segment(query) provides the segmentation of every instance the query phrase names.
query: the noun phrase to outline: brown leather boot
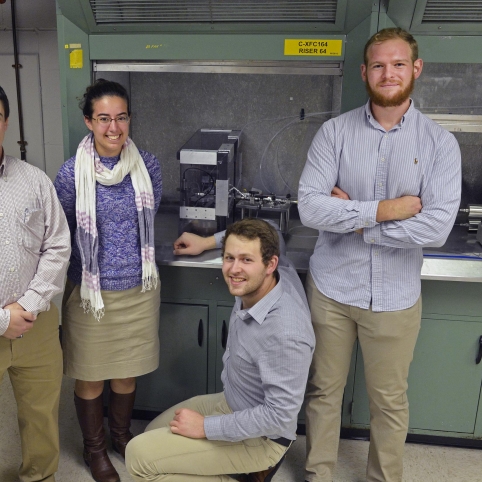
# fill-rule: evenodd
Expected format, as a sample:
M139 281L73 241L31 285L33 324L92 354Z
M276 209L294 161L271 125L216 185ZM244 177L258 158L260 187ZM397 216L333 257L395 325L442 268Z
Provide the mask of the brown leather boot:
M125 452L127 443L133 438L133 434L130 431L131 420L135 397L136 390L128 394L119 394L110 389L110 397L108 411L108 421L112 442L113 449L125 459Z
M84 449L83 456L86 465L90 468L93 479L97 482L120 482L120 477L110 460L106 452L105 435L103 424L103 399L102 394L94 400L86 400L79 397L74 393L74 399L77 415L83 436Z

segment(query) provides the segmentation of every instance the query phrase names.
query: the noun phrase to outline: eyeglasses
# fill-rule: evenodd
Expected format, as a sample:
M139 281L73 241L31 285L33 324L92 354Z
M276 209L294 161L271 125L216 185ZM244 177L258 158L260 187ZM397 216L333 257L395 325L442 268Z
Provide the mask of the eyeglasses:
M114 121L119 124L128 124L130 121L130 117L126 115L121 115L114 118L113 118L106 116L101 116L97 118L93 118L93 117L90 119L97 121L99 124L104 125L108 125L113 121Z

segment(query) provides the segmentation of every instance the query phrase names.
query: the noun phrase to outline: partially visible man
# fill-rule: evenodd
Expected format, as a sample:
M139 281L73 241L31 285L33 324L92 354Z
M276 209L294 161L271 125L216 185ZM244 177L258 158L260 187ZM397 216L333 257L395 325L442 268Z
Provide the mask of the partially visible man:
M66 220L51 181L41 170L4 154L3 141L8 126L9 102L4 90L0 88L0 241L2 246L0 250L0 381L8 370L17 404L22 451L22 462L19 472L20 482L54 481L59 459L58 409L62 374L62 357L59 339L59 325L58 310L49 300L63 289L64 277L70 253L70 235Z
M423 260L422 247L443 245L451 230L460 204L461 182L460 150L454 136L416 110L410 97L415 81L422 72L423 62L418 57L418 46L413 36L398 27L379 31L367 42L361 71L370 99L366 105L325 122L314 138L300 182L298 207L303 224L319 230L319 237L310 264L307 291L316 338L316 347L307 387L307 448L306 479L310 482L331 482L338 451L341 404L354 342L358 338L362 350L370 411L370 446L366 479L370 482L398 482L402 480L403 452L408 426L407 378L421 321L420 273Z
M222 271L230 292L237 298L232 313L222 375L224 389L222 393L198 396L172 407L149 424L145 433L133 439L126 447L126 468L136 481L218 482L234 480L227 474L251 474L240 479L252 482L270 481L280 464L288 447L296 437L297 417L302 404L308 371L314 346L314 336L304 290L297 273L280 251L280 240L275 229L267 222L257 219L246 219L229 226L225 232L206 239L186 232L174 243L174 253L194 255L222 245L223 257Z

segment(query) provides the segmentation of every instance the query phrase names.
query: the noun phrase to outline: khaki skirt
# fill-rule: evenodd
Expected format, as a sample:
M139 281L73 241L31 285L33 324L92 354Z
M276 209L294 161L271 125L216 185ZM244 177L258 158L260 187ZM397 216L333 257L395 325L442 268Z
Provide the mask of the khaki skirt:
M159 366L159 340L158 336L160 297L160 279L156 289L141 293L141 286L121 291L101 291L105 309L105 315L98 322L90 313L86 314L81 306L80 287L67 279L62 305L62 344L64 355L64 372L66 376L85 381L95 381L136 377L153 371Z

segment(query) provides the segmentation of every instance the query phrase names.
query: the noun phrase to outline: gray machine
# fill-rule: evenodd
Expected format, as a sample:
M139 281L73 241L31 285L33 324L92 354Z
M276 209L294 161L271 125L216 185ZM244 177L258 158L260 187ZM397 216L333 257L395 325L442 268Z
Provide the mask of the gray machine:
M178 152L178 159L180 163L180 212L179 233L190 232L204 236L208 236L225 229L229 218L233 215L234 207L234 199L233 188L236 182L235 177L241 131L231 130L200 129L186 142Z

